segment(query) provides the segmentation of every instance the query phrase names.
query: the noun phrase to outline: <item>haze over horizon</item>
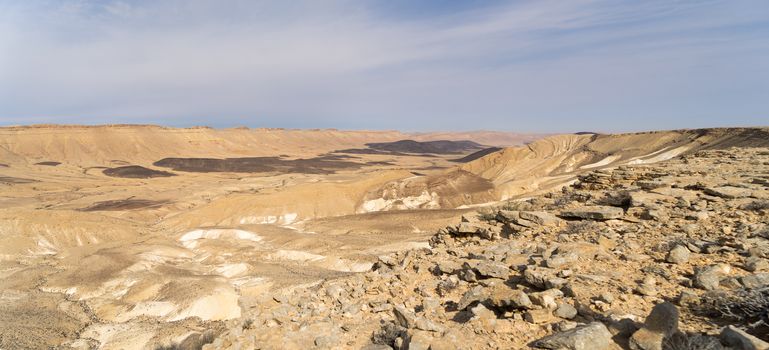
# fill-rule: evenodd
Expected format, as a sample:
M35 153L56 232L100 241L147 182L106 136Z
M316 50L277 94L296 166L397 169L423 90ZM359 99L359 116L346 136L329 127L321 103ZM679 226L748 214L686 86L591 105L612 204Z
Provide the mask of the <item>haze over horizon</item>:
M760 1L660 1L638 2L586 1L322 1L84 1L0 1L0 125L49 123L66 124L157 124L171 126L256 127L427 130L503 130L523 132L627 131L725 126L757 126L769 124L769 7Z

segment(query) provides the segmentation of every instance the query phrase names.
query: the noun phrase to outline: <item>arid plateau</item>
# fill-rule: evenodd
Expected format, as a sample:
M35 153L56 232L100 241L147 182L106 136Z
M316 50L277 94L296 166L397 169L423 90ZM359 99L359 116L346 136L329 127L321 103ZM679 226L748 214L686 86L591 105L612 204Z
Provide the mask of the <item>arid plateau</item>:
M466 349L769 349L769 128L720 128L613 134L590 133L540 135L499 132L428 133L335 130L171 128L147 125L37 125L0 128L0 349Z

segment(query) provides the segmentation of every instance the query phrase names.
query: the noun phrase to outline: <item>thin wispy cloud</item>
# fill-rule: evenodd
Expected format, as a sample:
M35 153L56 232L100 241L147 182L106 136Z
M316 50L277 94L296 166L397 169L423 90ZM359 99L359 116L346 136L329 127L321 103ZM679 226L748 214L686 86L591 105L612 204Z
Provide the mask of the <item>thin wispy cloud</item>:
M523 131L626 130L769 123L769 8L760 1L659 1L629 2L586 0L564 1L492 1L462 2L461 6L444 1L27 1L0 1L0 124L145 122L177 125L393 128L409 130L476 129L480 128Z

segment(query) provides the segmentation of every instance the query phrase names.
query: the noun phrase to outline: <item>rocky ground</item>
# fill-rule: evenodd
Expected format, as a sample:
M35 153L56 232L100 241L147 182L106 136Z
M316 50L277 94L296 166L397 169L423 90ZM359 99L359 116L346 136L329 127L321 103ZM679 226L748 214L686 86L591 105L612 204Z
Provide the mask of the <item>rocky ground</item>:
M577 182L563 190L464 216L463 220L437 232L427 248L382 256L371 271L277 291L244 308L242 319L227 322L228 330L219 334L195 333L176 346L210 349L276 349L337 348L362 349L491 349L506 348L583 349L769 349L769 148L735 149L702 151L659 163L596 170L581 176Z

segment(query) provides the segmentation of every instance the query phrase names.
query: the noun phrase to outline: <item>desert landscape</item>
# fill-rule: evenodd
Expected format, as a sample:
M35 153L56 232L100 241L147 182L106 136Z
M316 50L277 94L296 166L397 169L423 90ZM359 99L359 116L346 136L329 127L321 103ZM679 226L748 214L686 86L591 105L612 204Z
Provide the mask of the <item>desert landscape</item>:
M352 349L544 348L549 349L765 349L768 337L769 271L769 128L722 128L615 134L518 135L499 133L420 133L332 130L172 128L144 125L71 126L0 127L0 218L2 279L0 285L0 348L115 349L177 348Z
M489 0L477 1L409 0L0 0L0 350L454 350L769 350L769 6L766 0Z

